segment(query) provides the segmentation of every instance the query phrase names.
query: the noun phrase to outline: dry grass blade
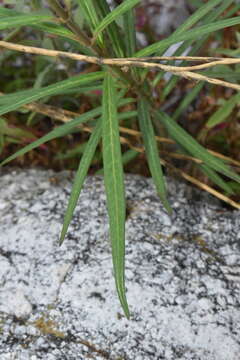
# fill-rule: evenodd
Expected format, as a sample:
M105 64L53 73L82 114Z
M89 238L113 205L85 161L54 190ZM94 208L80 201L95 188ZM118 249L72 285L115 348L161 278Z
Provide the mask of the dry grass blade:
M151 69L158 69L164 71L173 73L177 75L191 80L200 81L206 81L206 82L240 91L240 85L235 84L217 79L208 77L197 73L193 73L193 71L209 68L217 65L240 64L240 59L230 58L218 58L217 62L215 57L213 61L212 61L207 58L209 62L205 64L198 65L186 67L165 65L157 63L147 62L140 58L138 60L126 58L104 58L89 56L73 53L61 51L51 50L12 43L0 41L0 47L6 48L12 50L39 55L49 56L54 57L63 57L70 58L74 60L79 60L84 61L90 63L101 65L107 65L118 66L123 68L132 67L139 67ZM176 57L164 57L160 60L166 59L171 60L176 59ZM197 61L201 58L196 58ZM184 57L185 60L188 57ZM193 58L191 56L191 61Z

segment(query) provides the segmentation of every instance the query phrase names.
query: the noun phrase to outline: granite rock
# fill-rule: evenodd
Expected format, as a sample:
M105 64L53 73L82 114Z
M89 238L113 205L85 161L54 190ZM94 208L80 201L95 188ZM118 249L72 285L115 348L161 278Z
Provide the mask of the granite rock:
M183 183L167 178L169 197L173 210L171 217L166 214L157 196L151 180L136 176L126 176L126 194L129 213L126 223L126 275L127 295L131 312L130 321L124 317L117 298L112 273L111 254L108 233L108 223L102 177L89 177L86 182L65 242L60 248L58 240L65 209L71 188L73 174L69 172L55 173L51 171L33 170L5 170L1 172L0 215L0 359L36 360L40 359L55 360L107 359L116 360L154 360L158 359L173 360L239 360L240 345L240 253L239 212L226 209L217 201L206 194L190 188Z

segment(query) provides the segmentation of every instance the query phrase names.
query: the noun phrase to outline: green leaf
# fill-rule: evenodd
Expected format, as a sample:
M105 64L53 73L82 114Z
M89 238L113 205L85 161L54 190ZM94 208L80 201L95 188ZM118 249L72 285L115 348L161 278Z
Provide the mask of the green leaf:
M179 119L178 118L184 110L188 108L188 107L191 103L196 97L202 89L204 87L205 83L201 81L202 82L200 82L194 86L194 88L190 90L186 96L185 96L176 109L171 117L175 120Z
M19 16L1 17L0 20L0 30L9 29L15 27L33 25L39 23L41 23L52 19L52 16L29 15L28 15L17 15Z
M171 137L191 154L195 157L201 160L209 167L220 173L221 173L230 178L240 183L240 176L234 172L226 165L219 159L218 159L212 155L203 147L190 135L180 126L165 113L159 110L154 112L155 117L159 119L164 125L168 131Z
M208 129L208 130L221 123L230 115L236 105L239 104L240 98L240 93L237 93L237 94L233 96L224 103L209 119L205 125L204 128Z
M135 18L134 14L133 9L131 9L123 16L124 22L124 28L125 38L124 36L126 47L126 56L129 57L133 55L135 53L136 49L136 37L135 22Z
M37 147L51 140L56 138L61 137L70 133L72 129L73 129L82 123L87 121L95 117L100 115L102 109L103 108L99 107L86 113L67 123L51 131L46 135L26 146L4 160L0 165L1 166L6 164L18 157L21 156Z
M98 83L93 83L93 85L87 86L79 86L67 89L61 90L56 94L54 95L58 95L62 94L64 95L69 94L73 94L78 95L82 93L92 92L93 91L98 90L102 90L102 86L100 82L96 82ZM29 89L27 90L19 91L15 93L11 93L0 96L0 110L2 105L6 105L10 103L11 102L19 101L20 99L24 99L24 97L29 95L32 94L34 89Z
M225 16L226 9L235 1L233 0L225 0L220 6L209 12L213 6L217 5L216 2L219 3L219 1L209 1L205 4L197 11L187 20L188 24L187 25L194 25L194 22L190 23L188 22L193 16L195 20L199 20L201 17L202 25L211 23L215 21L219 17ZM199 41L192 46L192 40L185 41L172 55L175 56L179 56L183 54L187 50L189 56L193 56L198 53L201 48L207 40L211 34L206 34L208 35L203 36ZM172 90L176 88L176 83L180 80L179 76L171 76L170 80L165 85L161 95L161 99L164 100L169 94ZM189 29L186 27L186 22L180 26L170 37L183 32ZM156 77L155 83L159 81L163 76L165 74L160 72ZM180 65L184 65L188 62L182 61ZM157 55L163 55L164 51L162 51ZM169 62L170 65L175 63ZM202 8L205 8L203 13ZM196 16L199 11L199 14L196 18ZM190 47L192 50L188 51ZM211 6L211 8L208 7Z
M6 164L13 160L19 156L21 156L39 146L51 140L68 134L75 128L79 125L100 115L101 115L102 111L102 107L97 107L97 108L79 116L74 119L63 125L58 127L39 139L26 146L4 160L0 165L1 166ZM134 99L129 98L127 99L123 99L119 101L118 106L122 106L134 101Z
M190 30L183 33L172 36L166 39L162 40L147 47L137 52L134 56L137 57L143 57L148 56L164 49L164 50L168 47L178 42L189 40L196 40L200 37L207 34L229 27L240 24L240 16L232 18L215 22L215 23L203 25Z
M45 23L32 24L31 27L38 30L66 38L68 42L77 47L80 52L87 55L92 56L96 55L90 48L80 44L75 34L64 26L55 23L49 22L43 22ZM10 9L2 8L0 8L0 18L1 20L1 16L21 16L26 15L26 14Z
M62 244L73 216L74 211L86 176L98 144L101 138L101 134L102 128L101 119L99 119L97 124L87 144L82 157L80 161L79 165L74 181L67 209L65 215L59 243Z
M124 153L122 157L122 161L123 165L126 165L131 161L136 158L139 154L140 153L135 150L131 149L128 150Z
M36 138L36 136L30 132L22 129L15 126L9 126L9 125L6 120L0 117L0 134L11 136L17 138L24 139L32 139Z
M18 15L19 13L17 11L1 6L0 9L0 18L3 17Z
M148 162L149 168L158 193L161 200L166 210L170 213L172 211L167 198L165 183L162 169L160 161L158 149L153 128L149 111L149 107L147 102L144 98L138 101L138 115L139 123L141 131L143 137L144 145Z
M107 204L110 226L110 232L112 247L112 256L115 280L118 296L126 316L129 317L129 311L126 298L125 283L125 217L126 210L124 185L122 160L117 112L117 96L114 81L110 73L106 73L104 81L103 102L103 129L102 133L103 139L103 151L104 173L104 178L107 200Z
M64 37L69 38L76 41L77 42L76 36L68 29L63 26L48 22L45 23L35 24L30 25L32 26L32 27L40 30L46 32L51 33L51 34Z
M86 20L91 31L93 33L95 29L99 23L99 16L96 10L95 5L93 0L87 0L81 1L83 0L77 0L81 10L83 13L85 20ZM99 35L98 40L99 43L102 47L103 43L103 37Z
M118 26L115 22L113 22L108 26L108 30L105 34L109 37L111 46L109 49L107 50L111 51L112 46L113 52L113 56L118 57L124 57L124 44L121 32ZM111 10L106 0L105 0L94 2L97 10L101 17L100 16L101 21L109 14L111 13Z
M84 17L88 24L92 32L94 31L99 22L99 18L94 5L94 1L92 0L87 0L81 1L83 0L77 0L78 3L81 10L82 10Z
M96 39L99 35L105 28L119 17L131 9L135 6L141 1L139 0L125 0L122 4L117 7L102 20L95 29L94 34L94 39Z
M223 1L221 0L211 0L203 5L197 10L167 38L170 40L176 36L186 32L190 27L194 25L202 19L202 25L211 23L217 19L218 17L234 0L225 0L223 5L216 8L212 12L211 9ZM172 76L164 88L161 97L162 101L172 89L175 88L176 84L180 77ZM181 55L192 46L193 41L189 40L181 44L178 48L174 53L173 56L179 56ZM201 48L208 36L205 36L194 45L188 55L193 55L198 52L199 48ZM164 77L164 72L159 72L155 78L153 82L155 85ZM162 56L169 46L167 45L160 49L157 53L158 56ZM174 62L170 62L169 65L174 64ZM181 64L185 64L185 62L181 62ZM143 70L147 73L148 70Z
M51 96L56 95L74 87L84 85L103 78L103 72L97 72L81 75L75 76L66 80L64 80L40 89L32 89L18 92L15 94L1 96L1 102L6 101L5 105L0 106L0 115L4 114L11 111L15 110L21 106L40 99L46 96Z
M238 83L240 79L240 75L239 71L235 71L235 72L229 69L229 71L201 71L201 75L204 75L208 77L215 78L223 79L227 81L230 81L234 83Z
M200 164L202 165L198 165L203 172L208 176L210 180L214 183L220 188L224 190L228 195L233 195L234 193L234 192L230 186L213 170L206 165L204 164Z
M183 33L194 25L202 19L203 20L214 8L214 12L216 10L215 7L220 4L223 0L211 0L206 3L205 3L190 16L188 17L184 23L179 26L171 36L171 37L175 37L173 36ZM233 2L233 0L230 1ZM229 0L225 0L227 1Z
M85 143L83 143L79 145L66 151L58 152L56 156L55 154L54 160L64 160L72 158L77 156L78 158L81 153L82 155L85 149L87 144Z

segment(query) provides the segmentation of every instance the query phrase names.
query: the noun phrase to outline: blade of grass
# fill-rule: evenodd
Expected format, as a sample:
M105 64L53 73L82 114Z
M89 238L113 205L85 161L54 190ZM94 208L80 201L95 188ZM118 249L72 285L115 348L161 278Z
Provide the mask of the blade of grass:
M171 137L191 154L195 157L201 160L209 167L220 173L221 173L230 178L240 183L240 176L234 172L219 159L213 156L203 147L191 136L180 126L170 117L165 113L160 110L154 112L154 116L158 118L161 121L168 131Z
M103 139L103 151L104 173L104 177L110 226L110 234L112 246L112 254L114 273L116 286L120 302L126 316L129 317L129 311L126 297L125 284L125 213L126 211L122 160L117 112L117 96L114 81L110 73L106 73L104 81L103 102L103 129L102 133Z
M74 211L76 207L79 196L86 176L91 163L98 144L101 138L102 126L101 119L98 119L97 124L88 141L82 157L80 161L79 165L74 181L70 197L64 219L63 225L59 242L60 246L63 242L73 215Z
M145 99L141 99L138 103L138 116L140 128L143 138L144 145L149 166L151 174L160 198L166 210L171 214L171 208L167 199L166 188L161 165L155 136L150 116L148 103Z

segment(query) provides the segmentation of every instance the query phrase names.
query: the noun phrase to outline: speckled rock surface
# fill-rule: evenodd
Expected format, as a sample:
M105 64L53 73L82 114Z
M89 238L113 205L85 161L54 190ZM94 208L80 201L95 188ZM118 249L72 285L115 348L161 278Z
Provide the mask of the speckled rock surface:
M67 172L58 174L48 171L34 170L20 171L1 172L0 216L0 360L36 360L40 359L55 360L107 359L116 360L239 360L240 346L240 228L239 212L228 212L216 201L201 192L190 192L186 185L171 180L167 180L173 214L171 218L165 213L157 197L151 180L138 177L126 177L126 191L130 212L126 224L127 241L126 258L126 270L127 294L132 316L130 321L124 318L116 295L112 274L111 256L108 235L108 224L102 178L88 178L74 216L67 239L60 249L57 244L67 200L71 189L72 175Z

